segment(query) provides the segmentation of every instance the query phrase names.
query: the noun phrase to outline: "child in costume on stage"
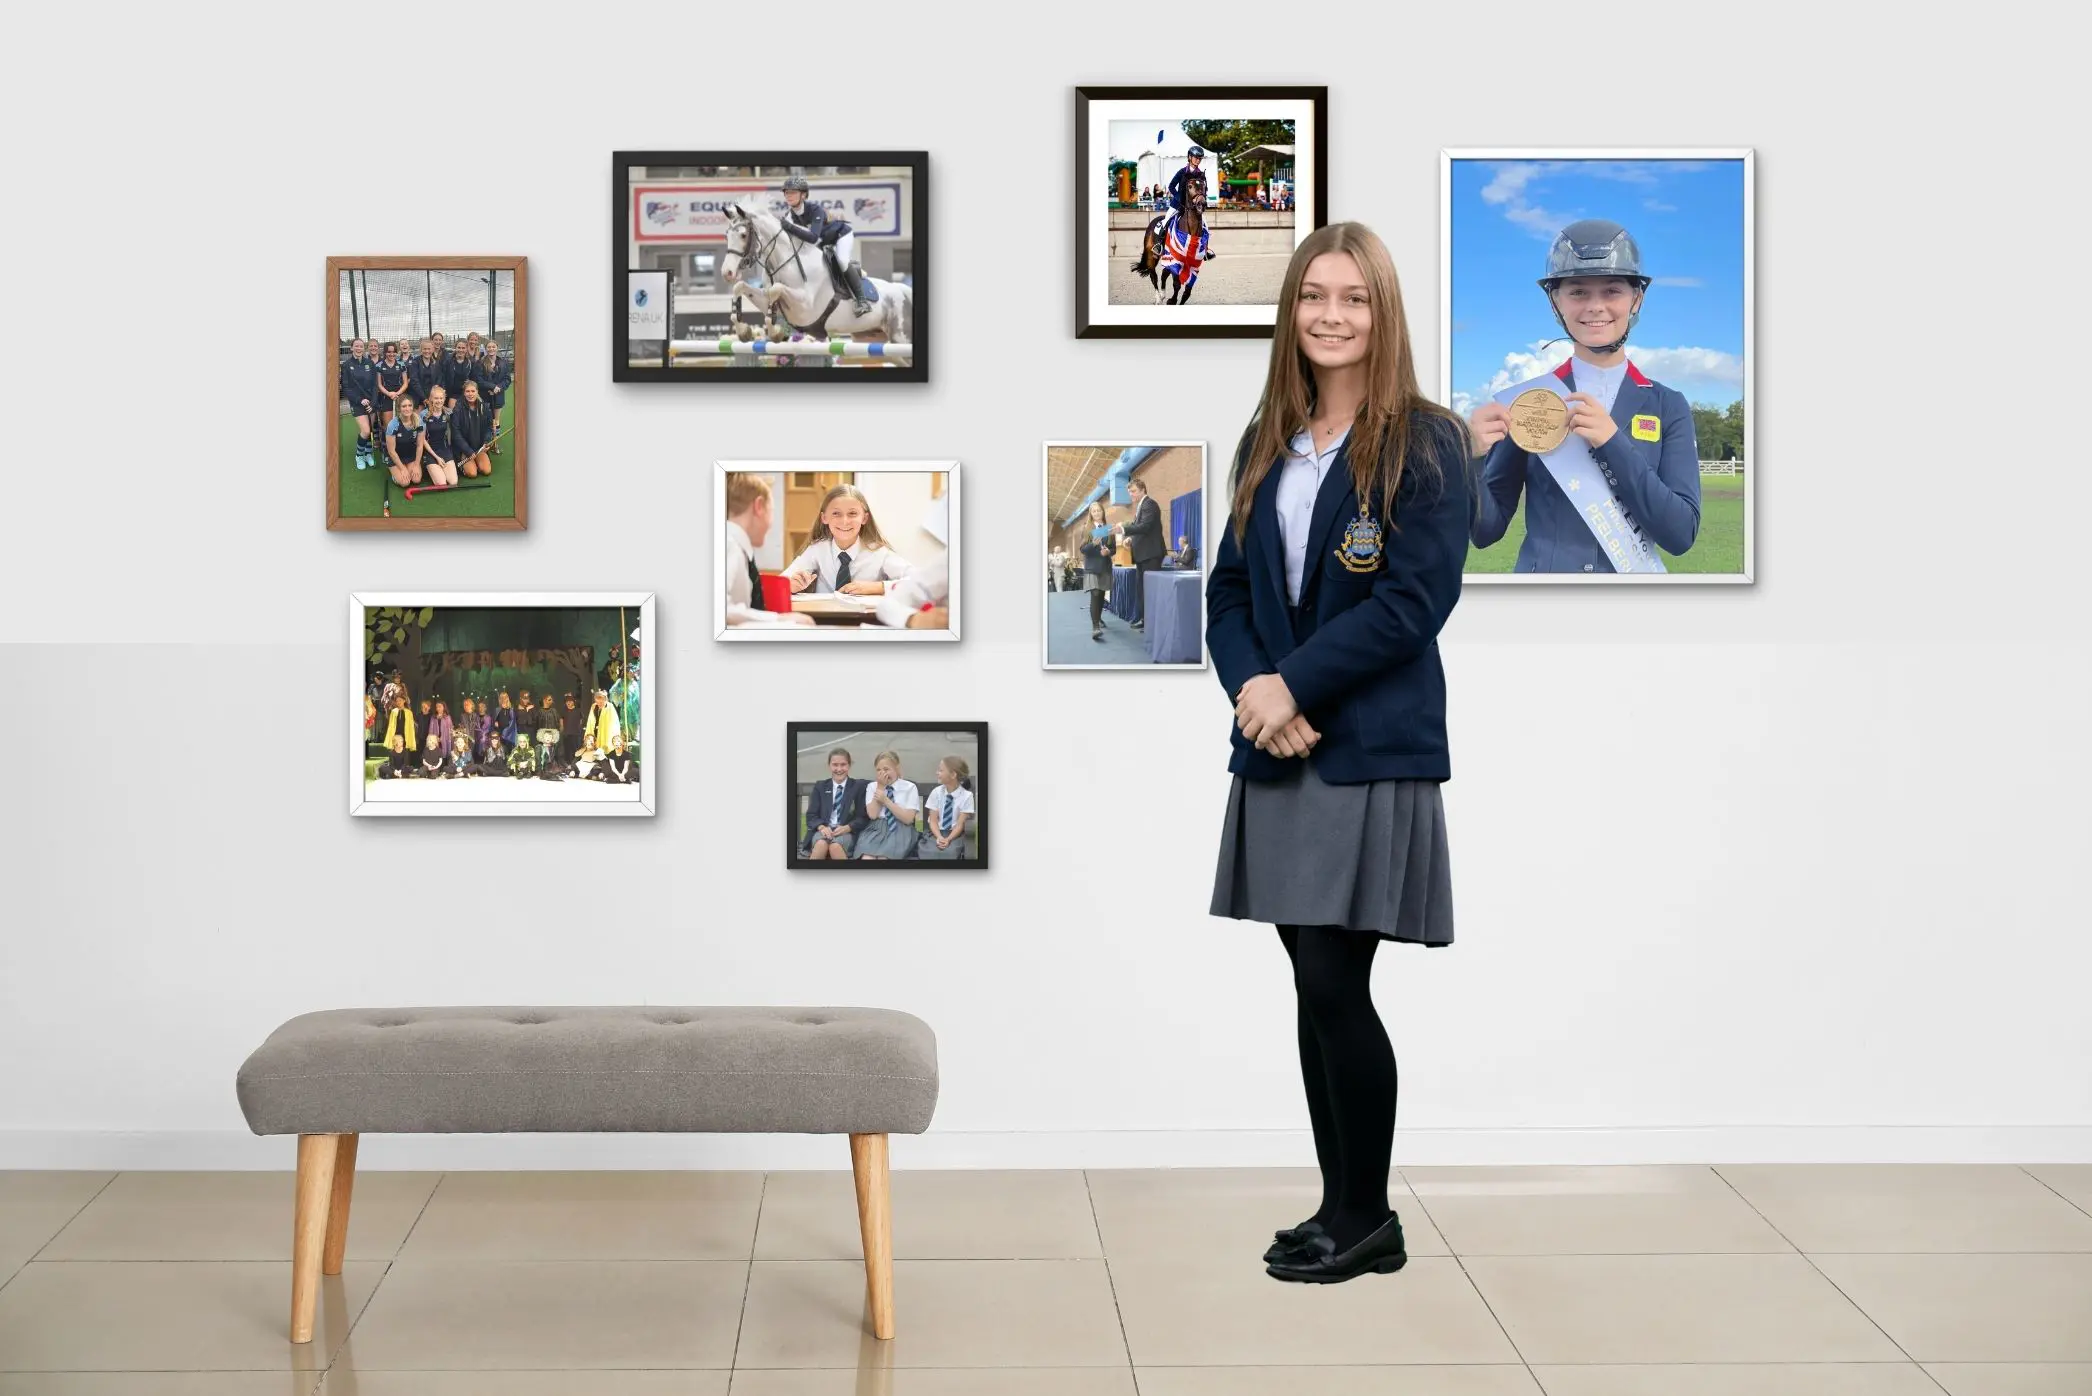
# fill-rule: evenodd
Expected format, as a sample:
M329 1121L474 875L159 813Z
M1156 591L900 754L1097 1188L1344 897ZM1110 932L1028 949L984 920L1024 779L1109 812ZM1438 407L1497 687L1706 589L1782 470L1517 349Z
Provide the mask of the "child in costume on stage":
M449 775L454 778L462 778L479 774L474 763L470 739L464 731L458 731L453 736L450 754Z
M395 733L386 739L388 754L386 764L380 767L379 776L383 779L406 779L411 772L411 759L408 753L405 737Z
M506 777L509 773L507 758L501 737L495 732L490 732L485 743L482 758L476 767L477 774L489 777Z
M448 773L446 751L440 739L433 731L426 736L423 758L417 775L425 779L443 779Z
M507 774L514 778L521 779L533 777L537 771L537 763L529 741L525 739L519 739L510 750L507 760Z
M626 751L621 735L615 741L611 750L598 768L597 776L608 783L621 784L635 783L638 779L638 768L636 760Z

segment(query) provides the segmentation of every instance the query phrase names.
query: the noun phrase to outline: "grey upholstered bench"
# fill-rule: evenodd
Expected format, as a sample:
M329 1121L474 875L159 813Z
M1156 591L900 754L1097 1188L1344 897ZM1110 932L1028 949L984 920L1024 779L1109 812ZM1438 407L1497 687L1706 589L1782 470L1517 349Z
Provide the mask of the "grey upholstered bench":
M933 1114L938 1087L935 1037L922 1020L898 1011L861 1008L705 1007L461 1007L325 1011L298 1016L278 1028L242 1065L236 1082L242 1111L256 1135L299 1135L293 1246L291 1342L311 1341L320 1275L341 1273L358 1137L365 1133L645 1132L849 1134L874 1334L882 1340L894 1336L887 1135L924 1132Z

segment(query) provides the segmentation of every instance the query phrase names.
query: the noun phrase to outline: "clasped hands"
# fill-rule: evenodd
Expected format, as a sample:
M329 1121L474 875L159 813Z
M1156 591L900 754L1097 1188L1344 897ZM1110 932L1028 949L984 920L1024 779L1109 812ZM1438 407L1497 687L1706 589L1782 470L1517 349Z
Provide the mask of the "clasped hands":
M1235 719L1245 738L1259 749L1284 758L1305 756L1319 740L1319 734L1303 717L1282 677L1273 672L1251 678L1237 691Z

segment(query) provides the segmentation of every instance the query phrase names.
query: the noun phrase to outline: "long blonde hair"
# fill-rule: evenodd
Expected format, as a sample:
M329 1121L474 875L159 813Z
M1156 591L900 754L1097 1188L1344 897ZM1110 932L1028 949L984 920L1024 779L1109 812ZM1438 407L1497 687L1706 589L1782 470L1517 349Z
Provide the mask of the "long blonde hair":
M832 537L825 519L826 509L838 498L850 498L863 505L865 519L858 536L876 548L887 546L874 517L868 500L863 492L853 484L838 484L829 490L822 501L815 525L809 534L809 545Z
M1383 515L1391 511L1409 461L1412 415L1441 419L1461 436L1460 460L1465 458L1465 426L1456 414L1424 398L1419 387L1400 288L1391 258L1380 238L1360 222L1337 222L1312 232L1295 250L1282 282L1265 385L1256 414L1245 432L1232 495L1230 517L1238 545L1243 541L1256 494L1272 467L1288 453L1293 436L1306 429L1316 401L1312 366L1299 346L1297 314L1304 272L1317 256L1333 252L1348 253L1358 265L1367 287L1372 320L1366 362L1367 391L1346 443L1353 486L1361 503L1377 498ZM1417 453L1419 468L1436 473L1441 463L1428 450Z

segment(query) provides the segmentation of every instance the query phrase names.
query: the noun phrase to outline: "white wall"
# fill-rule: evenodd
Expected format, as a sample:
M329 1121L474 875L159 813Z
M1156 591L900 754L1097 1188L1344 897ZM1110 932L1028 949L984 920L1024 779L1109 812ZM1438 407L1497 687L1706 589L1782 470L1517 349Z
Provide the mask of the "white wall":
M282 1018L324 1005L566 1001L871 1003L918 1011L939 1030L946 1079L935 1134L896 1150L913 1162L1308 1161L1282 959L1270 930L1204 915L1223 794L1227 710L1210 674L1044 674L1038 667L1037 455L1042 438L1233 440L1253 400L1264 351L1256 342L1080 343L1070 338L1071 85L1180 79L1330 83L1333 214L1372 222L1402 269L1427 384L1436 381L1437 153L1442 144L1752 144L1758 149L1758 584L1753 588L1471 589L1448 628L1458 945L1386 951L1376 985L1403 1067L1398 1159L2092 1158L2086 587L2072 528L2085 464L2051 414L2075 393L2082 317L2057 313L2056 285L2081 286L2084 251L2052 51L1812 8L1807 29L1706 4L1652 13L1580 58L1579 101L1553 97L1558 4L1304 25L1267 50L1269 7L1216 5L1137 42L1120 6L1079 2L1024 36L982 34L977 10L882 8L876 63L813 58L853 100L780 100L776 72L614 15L527 8L475 31L475 73L503 100L497 138L410 210L354 158L393 147L336 109L376 71L351 62L332 10L42 12L10 35L35 60L7 86L4 370L10 389L0 654L9 774L0 821L0 1165L289 1163L283 1143L246 1140L231 1088L238 1061ZM930 149L935 382L897 392L612 387L606 335L612 149L829 145ZM652 821L352 821L343 813L332 731L351 589L654 588L660 593L661 815ZM523 536L329 535L321 527L323 257L384 251L530 256L532 528ZM825 696L835 650L710 641L713 460L882 455L964 461L969 625L963 645L852 649L849 691ZM772 853L782 722L945 717L994 723L998 835L992 873L909 886L910 919L869 937L858 904L885 882L790 879ZM827 1141L373 1141L370 1162L840 1161ZM235 373L247 403L241 448L176 424L220 374L167 347L175 331L263 344ZM472 870L497 853L531 880L527 896L415 871L431 854ZM990 179L1045 164L1036 205L991 218ZM1614 917L1574 895L1590 865L1618 879L1633 909ZM1100 835L1095 814L1108 791L1135 817L1123 840ZM150 293L150 321L112 325L98 307ZM1595 781L1601 757L1627 761L1633 780Z

